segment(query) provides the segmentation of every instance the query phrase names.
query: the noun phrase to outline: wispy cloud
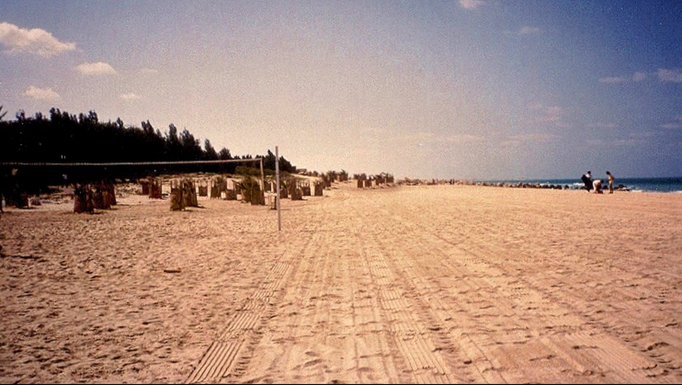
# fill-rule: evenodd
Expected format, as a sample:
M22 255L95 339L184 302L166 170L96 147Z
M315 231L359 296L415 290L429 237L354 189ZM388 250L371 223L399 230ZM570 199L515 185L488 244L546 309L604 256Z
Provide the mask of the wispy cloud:
M616 84L624 83L628 81L628 78L622 77L604 77L599 79L600 84L601 83Z
M477 8L485 4L486 3L482 0L459 0L459 3L461 7L467 10L472 10Z
M591 146L598 147L603 147L607 146L614 147L626 147L642 145L647 143L649 138L652 136L651 133L646 132L644 133L636 134L632 134L627 137L607 141L603 139L590 138L585 140L585 143Z
M644 131L640 132L633 132L628 135L629 138L638 139L644 139L651 138L655 136L655 133L651 131Z
M599 83L617 84L624 83L632 81L636 82L640 82L645 80L648 78L648 74L643 72L635 72L631 77L621 76L617 76L603 77L599 79ZM672 69L659 69L656 73L656 75L660 81L667 82L682 83L682 68L676 68Z
M604 140L600 139L588 138L584 140L584 143L590 146L595 146L602 147L606 145L609 145L609 143L606 143Z
M455 134L457 135L452 135L445 137L443 141L449 143L454 143L458 144L478 142L485 140L485 138L481 136L468 134Z
M530 126L536 127L551 125L560 128L568 128L572 127L572 123L565 121L566 111L562 107L554 105L555 106L547 106L536 101L535 103L530 103L526 105L527 110L525 115L523 118L524 123Z
M121 99L130 101L131 100L137 100L141 99L141 96L134 93L128 93L124 94L121 94L120 97Z
M55 100L59 98L59 94L54 91L50 88L41 88L33 86L29 86L26 90L23 95L31 98L37 100L41 100L50 101Z
M617 84L624 83L632 81L636 82L640 82L645 80L649 77L646 73L642 72L636 72L630 77L621 76L613 77L603 77L599 79L599 82L604 83ZM673 69L659 69L655 74L660 81L667 82L682 83L682 68L675 68Z
M538 123L543 123L550 122L559 123L564 113L562 108L558 106L545 106L539 103L533 103L527 107L535 114L534 121Z
M516 33L519 35L524 35L537 34L541 31L540 28L528 26L524 26Z
M675 117L676 121L667 123L661 125L662 128L667 129L682 129L682 115Z
M547 133L528 133L524 134L516 135L510 137L511 140L528 143L529 142L545 142L553 140L557 138L557 136L553 134Z
M602 128L611 129L615 129L619 127L614 123L591 123L593 124L589 124L585 127L590 128L600 129Z
M647 143L652 136L653 138L653 132L642 132L640 133L632 133L626 138L617 139L608 143L608 145L621 147L625 147L643 145Z
M635 72L632 78L633 81L638 82L645 80L648 77L646 73L640 72Z
M632 76L628 77L627 76L623 76L603 77L599 79L599 82L603 83L618 84L630 82L630 81L639 82L646 80L649 76L643 72L635 72Z
M422 146L420 147L442 144L464 144L484 141L486 139L482 136L467 134L442 135L431 132L418 131L420 132L409 133L397 136L392 139L403 145L409 145L407 144Z
M547 143L556 140L558 136L548 133L543 133L540 132L536 133L527 133L515 135L510 136L504 140L500 144L506 147L513 146L517 146L527 144Z
M669 82L682 83L682 69L678 68L674 69L659 69L657 73L658 76L661 81Z
M0 42L3 46L7 47L4 52L10 54L22 54L24 53L33 54L45 57L50 57L58 55L64 52L71 51L76 49L76 44L62 42L57 39L50 33L42 29L25 29L3 21L0 25Z
M421 145L435 141L436 135L431 132L426 132L420 131L418 132L408 133L395 137L396 140L403 143L415 143Z
M77 66L75 69L84 75L112 75L116 74L116 70L110 65L106 63L102 62L95 63L85 63Z
M155 69L151 68L143 68L139 71L143 74L157 74L159 71Z

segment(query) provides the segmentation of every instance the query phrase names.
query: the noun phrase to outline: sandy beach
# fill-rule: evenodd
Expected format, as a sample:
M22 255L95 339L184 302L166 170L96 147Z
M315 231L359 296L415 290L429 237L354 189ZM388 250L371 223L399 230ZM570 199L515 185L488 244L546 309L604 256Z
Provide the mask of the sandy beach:
M302 201L282 200L282 231L277 230L277 212L268 207L200 197L200 207L172 213L167 199L154 200L138 195L122 195L113 209L90 214L73 214L73 201L47 202L31 209L8 208L0 220L0 295L0 383L682 383L682 194L640 193L589 194L581 190L525 189L460 185L406 186L360 189L352 182L335 184L320 197L307 197Z

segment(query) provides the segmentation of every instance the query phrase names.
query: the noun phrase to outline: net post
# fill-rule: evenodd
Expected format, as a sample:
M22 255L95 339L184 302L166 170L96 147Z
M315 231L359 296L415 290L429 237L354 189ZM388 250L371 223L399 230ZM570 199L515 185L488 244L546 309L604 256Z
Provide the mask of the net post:
M260 162L260 166L261 178L260 187L261 191L265 191L265 182L264 175L263 162L263 158L261 157L259 158Z
M278 146L275 146L275 151L276 161L275 165L276 169L276 201L278 221L278 231L281 231L281 212L280 208L281 203L280 194L280 180L279 163Z

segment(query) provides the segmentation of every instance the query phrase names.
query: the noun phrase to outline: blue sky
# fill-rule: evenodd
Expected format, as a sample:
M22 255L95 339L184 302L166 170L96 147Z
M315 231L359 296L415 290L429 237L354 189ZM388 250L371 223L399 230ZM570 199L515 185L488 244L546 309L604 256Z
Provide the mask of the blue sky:
M276 148L295 166L324 172L330 170L375 174L388 171L397 177L487 179L577 178L589 168L597 178L609 170L617 177L682 176L682 1L594 1L466 0L444 1L61 1L5 0L0 3L0 101L11 120L19 109L30 115L55 107L73 114L95 110L102 122L121 118L126 125L139 126L145 120L164 133L170 124L187 129L203 143L207 138L218 151L225 146L234 155L263 154Z

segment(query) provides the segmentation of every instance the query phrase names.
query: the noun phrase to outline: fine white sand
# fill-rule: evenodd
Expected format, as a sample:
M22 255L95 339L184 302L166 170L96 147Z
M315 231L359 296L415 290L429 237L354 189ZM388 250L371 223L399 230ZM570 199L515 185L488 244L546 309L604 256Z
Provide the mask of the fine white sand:
M357 189L354 181L335 184L320 197L282 201L282 231L277 230L277 212L267 207L200 197L200 207L172 213L168 201L123 193L114 209L74 215L72 200L48 201L31 209L8 208L0 220L0 315L0 383L399 383L681 383L682 371L682 194L637 193L589 194L584 191L445 185Z

